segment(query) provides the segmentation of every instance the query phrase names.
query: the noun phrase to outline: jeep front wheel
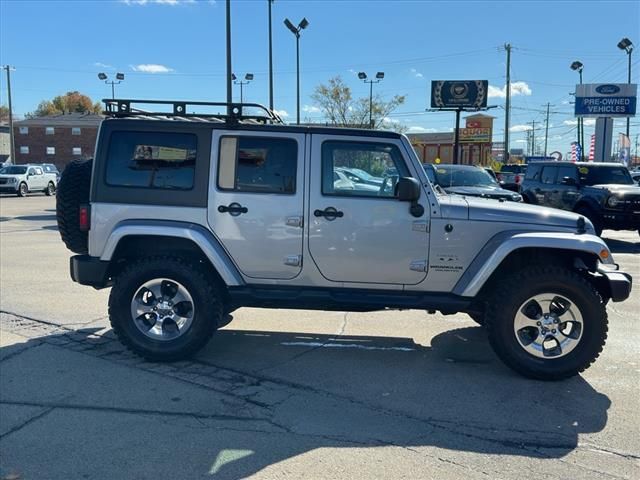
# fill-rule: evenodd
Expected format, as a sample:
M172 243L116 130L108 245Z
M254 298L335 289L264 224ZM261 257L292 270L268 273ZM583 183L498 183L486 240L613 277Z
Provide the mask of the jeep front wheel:
M152 361L174 361L186 358L204 346L222 321L223 307L221 295L208 275L195 264L171 257L155 257L142 259L122 271L115 280L109 299L109 316L113 330L120 340L134 352Z
M576 272L560 267L529 267L521 272L506 278L501 283L500 294L493 297L489 302L486 323L490 342L496 353L507 366L527 377L542 380L558 380L573 376L587 369L600 354L607 338L607 316L604 302L594 286Z
M29 189L28 191L28 187L26 183L22 182L18 187L17 196L22 197L23 197L27 196Z

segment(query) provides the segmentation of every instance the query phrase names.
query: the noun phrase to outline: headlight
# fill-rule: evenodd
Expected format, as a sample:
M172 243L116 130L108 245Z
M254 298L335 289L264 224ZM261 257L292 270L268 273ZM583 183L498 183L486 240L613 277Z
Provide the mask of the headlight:
M14 177L13 177L9 179L9 183L16 183L17 181L18 180Z
M512 201L519 202L523 201L522 200L522 196L518 194L512 196Z
M612 208L616 208L618 206L622 203L623 203L622 199L619 198L615 196L610 196L607 200L607 205Z

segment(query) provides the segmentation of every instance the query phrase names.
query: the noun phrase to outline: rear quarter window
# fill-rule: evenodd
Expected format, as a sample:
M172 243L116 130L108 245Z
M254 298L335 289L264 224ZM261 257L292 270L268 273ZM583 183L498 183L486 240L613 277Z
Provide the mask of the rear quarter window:
M540 175L541 167L538 165L529 165L525 176L525 179L530 180L534 180L539 181L540 179Z

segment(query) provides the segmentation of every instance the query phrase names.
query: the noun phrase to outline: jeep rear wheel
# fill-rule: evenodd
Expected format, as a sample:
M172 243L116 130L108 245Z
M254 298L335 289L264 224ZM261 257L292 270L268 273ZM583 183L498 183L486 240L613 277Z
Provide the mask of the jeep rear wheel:
M601 352L607 337L607 316L604 302L595 288L585 279L573 271L559 267L529 267L521 272L504 279L499 289L502 293L493 297L489 302L486 321L490 342L496 353L507 366L527 377L543 380L556 380L568 378L582 372L594 362Z
M113 331L125 345L136 353L152 361L174 361L186 358L204 346L222 321L223 307L221 296L211 279L195 264L176 258L163 256L142 259L122 271L115 280L109 299L109 315Z

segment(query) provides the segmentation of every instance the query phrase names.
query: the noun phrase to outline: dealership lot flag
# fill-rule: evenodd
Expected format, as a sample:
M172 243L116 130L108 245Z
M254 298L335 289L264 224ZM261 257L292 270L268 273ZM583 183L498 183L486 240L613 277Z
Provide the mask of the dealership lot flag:
M630 139L625 134L619 133L619 144L618 161L627 167L629 165L630 155Z

